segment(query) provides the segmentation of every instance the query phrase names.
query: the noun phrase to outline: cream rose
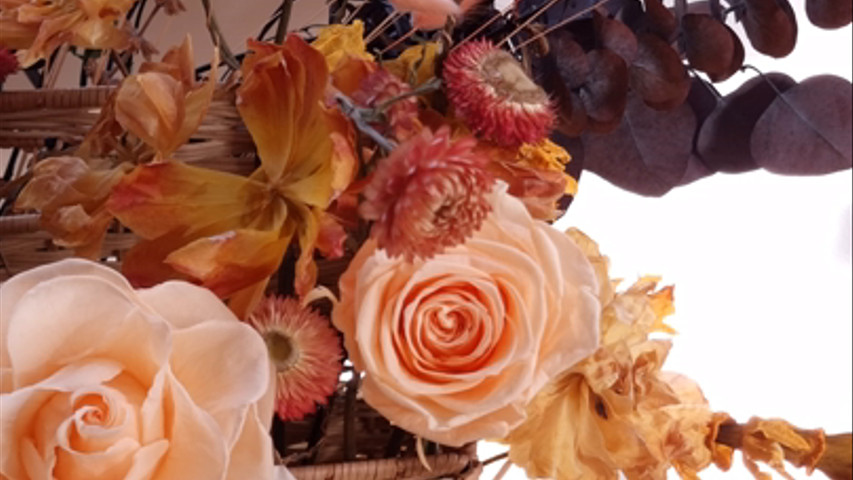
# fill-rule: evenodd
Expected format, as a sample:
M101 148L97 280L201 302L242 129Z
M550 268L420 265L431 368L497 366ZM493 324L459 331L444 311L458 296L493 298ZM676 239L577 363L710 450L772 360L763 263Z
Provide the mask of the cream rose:
M544 223L532 219L521 201L508 195L501 185L490 196L494 211L469 241L429 260L411 263L389 257L370 240L361 248L340 281L340 302L333 311L333 322L345 334L345 345L356 369L365 373L362 390L365 400L394 423L428 439L455 446L483 438L502 438L525 418L525 405L549 379L594 352L598 345L599 317L598 286L594 270L579 247L567 236Z
M273 452L268 430L272 417L272 372L264 343L258 334L237 319L211 292L184 282L167 282L150 289L134 291L122 276L99 264L82 260L67 260L21 273L0 286L0 436L2 440L0 476L13 480L174 479L271 479L273 475Z

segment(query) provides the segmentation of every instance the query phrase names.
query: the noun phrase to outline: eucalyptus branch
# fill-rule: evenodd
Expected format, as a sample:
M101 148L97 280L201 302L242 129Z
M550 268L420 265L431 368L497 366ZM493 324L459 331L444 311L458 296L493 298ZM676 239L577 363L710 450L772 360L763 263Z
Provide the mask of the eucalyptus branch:
M368 136L382 148L387 151L391 151L397 146L394 142L386 138L379 132L369 125L367 118L369 114L370 110L356 106L350 98L341 93L336 93L335 99L341 110L353 123L357 129Z
M219 50L222 56L223 61L233 70L238 70L240 65L231 50L222 34L215 17L209 0L201 0L205 11L207 26L214 44Z

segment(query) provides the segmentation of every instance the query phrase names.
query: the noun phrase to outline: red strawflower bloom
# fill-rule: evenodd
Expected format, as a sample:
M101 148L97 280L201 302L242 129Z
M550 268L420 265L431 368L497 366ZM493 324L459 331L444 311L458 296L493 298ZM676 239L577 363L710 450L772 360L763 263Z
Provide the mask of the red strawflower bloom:
M316 404L326 404L328 397L335 391L342 368L343 355L338 334L327 319L312 309L302 306L297 299L274 296L265 298L249 316L247 322L260 332L268 348L271 360L276 370L276 412L283 421L299 420L316 410Z
M389 156L381 160L370 182L363 192L365 199L359 208L362 218L375 221L371 234L390 257L403 256L408 262L417 257L429 258L449 247L462 243L478 229L492 208L485 197L495 181L486 170L487 159L474 150L477 141L469 137L452 141L449 128L443 127L435 133L427 128L393 150Z
M367 76L362 82L358 91L354 92L352 97L355 102L364 107L374 108L395 97L411 92L411 87L386 70L380 68ZM416 96L410 96L398 100L391 104L386 111L387 123L395 137L399 140L404 140L412 136L419 130L421 125L418 119L418 102Z
M517 61L508 53L494 46L487 40L467 42L451 52L444 63L443 77L447 91L447 95L457 115L479 134L501 145L512 146L541 141L547 136L555 120L554 114L547 94L529 78Z
M9 50L4 48L0 48L0 84L2 84L9 75L19 70L20 65L15 54Z

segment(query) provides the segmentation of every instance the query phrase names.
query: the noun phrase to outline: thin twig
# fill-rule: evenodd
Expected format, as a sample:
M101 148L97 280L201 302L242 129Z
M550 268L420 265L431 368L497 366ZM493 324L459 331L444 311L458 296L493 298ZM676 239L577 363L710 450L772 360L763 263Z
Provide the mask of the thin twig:
M527 19L518 26L498 43L496 46L499 47L505 43L541 15L546 12L549 8L555 4L559 0L550 0Z
M46 81L43 88L48 89L52 89L57 81L58 80L59 72L64 62L66 56L69 50L69 46L67 43L63 43L58 53L50 64Z
M151 24L156 14L159 12L163 5L162 3L157 3L154 8L146 19L142 26L138 31L137 35L141 37L145 32Z
M396 11L389 15L375 28L366 36L365 40L365 44L368 44L374 40L380 35L399 18L402 14Z
M468 41L474 38L483 31L489 26L503 16L513 7L511 3L509 7L508 5L504 10L498 12L488 20L481 25L470 34L465 37L458 43L452 47L451 51L466 43Z
M282 0L280 8L281 10L274 39L275 44L282 44L286 35L292 9L293 0Z
M492 463L508 458L509 452L503 452L503 453L493 456L481 462L484 467Z
M545 36L555 30L575 20L579 17L601 6L610 0L600 0L594 4L564 19L540 33L530 38L519 44L517 48L521 48L540 38ZM505 40L509 38L508 36Z
M110 56L115 64L117 69L121 71L124 77L131 75L127 68L124 62L126 61L118 55L115 50L110 50Z
M365 0L352 11L352 12L342 19L341 23L345 25L349 24L357 15L360 11L368 2L368 0Z
M414 26L413 28L379 52L380 57L387 52L395 48L413 35L417 30Z
M205 11L207 26L214 44L221 52L223 61L231 68L235 70L239 69L240 65L234 56L219 28L218 24L215 17L209 0L201 0Z

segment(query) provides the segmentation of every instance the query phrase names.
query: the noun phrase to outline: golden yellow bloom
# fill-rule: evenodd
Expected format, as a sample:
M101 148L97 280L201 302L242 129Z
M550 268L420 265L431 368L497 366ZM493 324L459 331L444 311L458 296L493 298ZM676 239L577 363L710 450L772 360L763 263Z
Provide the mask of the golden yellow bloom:
M55 48L66 42L72 45L87 48L106 48L121 49L126 47L131 36L124 26L124 17L135 0L59 0L48 2L37 0L0 0L0 47L23 50L19 57L22 66L26 67L51 54Z
M557 480L596 479L618 479L620 471L629 479L665 479L667 469L674 468L685 478L691 478L712 462L712 452L706 445L713 414L697 385L685 377L660 371L671 346L669 341L647 339L650 332L664 328L663 317L673 312L671 288L657 289L657 278L645 276L624 292L614 293L607 271L607 259L601 256L595 243L578 231L571 231L570 235L585 252L593 265L602 287L601 345L596 353L560 376L544 388L527 408L528 419L504 440L510 445L510 460L526 469L530 477L551 477Z
M383 67L402 80L409 83L414 87L418 86L426 82L435 76L435 67L436 59L440 52L441 48L437 42L428 42L423 44L410 47L405 50L395 59L383 63Z
M319 30L318 37L310 44L325 57L329 71L334 72L348 57L352 57L369 61L373 61L374 57L367 52L364 40L364 26L362 20L356 20L350 25L333 24Z

